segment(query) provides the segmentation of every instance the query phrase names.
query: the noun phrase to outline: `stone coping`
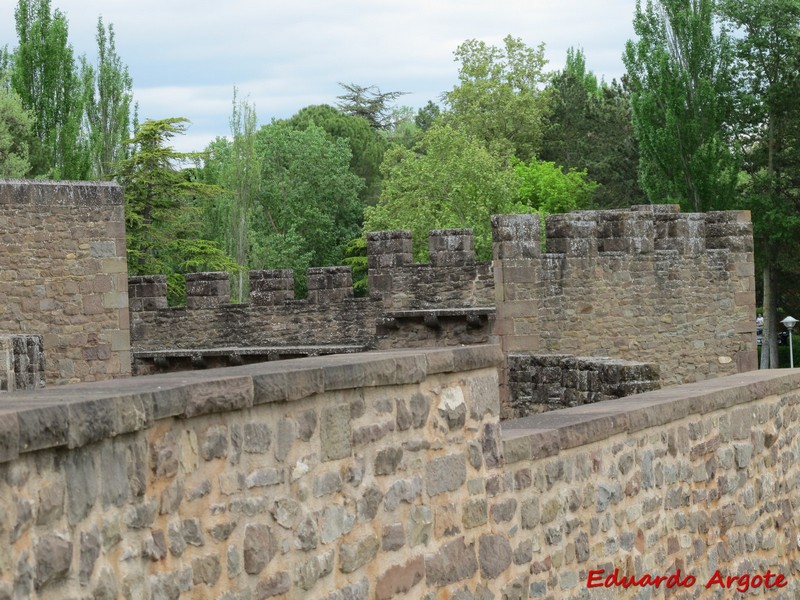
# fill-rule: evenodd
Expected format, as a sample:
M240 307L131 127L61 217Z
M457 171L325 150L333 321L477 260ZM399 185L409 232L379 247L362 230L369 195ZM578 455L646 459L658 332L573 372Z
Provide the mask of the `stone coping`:
M442 317L481 316L492 316L496 314L496 308L492 306L490 307L472 307L454 308L432 309L416 309L392 311L385 312L386 317L398 319L411 318L423 318L427 316Z
M501 425L506 464L556 455L562 450L601 441L621 433L632 433L648 428L661 426L691 415L700 415L736 406L773 395L781 395L800 388L800 369L777 369L752 371L689 384L673 386L630 396L503 421Z
M253 406L273 402L293 401L323 392L355 388L419 383L430 375L495 367L502 362L502 353L496 344L439 349L382 351L297 359L199 371L163 374L53 387L33 392L4 394L0 399L0 462L12 461L21 454L55 447L76 448L118 435L150 428L158 420L173 417L189 418L205 414L246 409Z
M233 355L246 356L278 354L301 354L310 356L332 354L347 354L364 352L368 347L362 345L299 345L295 346L271 346L237 347L193 348L188 349L178 348L171 349L133 352L135 358L169 358L203 356L228 356Z
M109 205L124 205L123 187L114 182L76 181L49 181L14 179L0 179L0 204L19 205L37 204L44 205L86 206Z

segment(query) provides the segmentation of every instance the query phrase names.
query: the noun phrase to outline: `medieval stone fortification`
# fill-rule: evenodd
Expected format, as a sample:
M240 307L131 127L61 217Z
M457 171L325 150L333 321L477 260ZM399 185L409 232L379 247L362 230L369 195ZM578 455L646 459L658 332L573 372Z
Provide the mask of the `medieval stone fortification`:
M311 270L308 300L293 300L287 272L252 273L250 304L230 305L224 275L187 275L187 308L167 308L163 280L155 276L126 282L120 191L115 186L1 183L0 332L10 335L0 348L6 386L34 390L0 393L0 598L142 599L502 600L540 598L736 598L734 588L771 585L769 597L788 599L800 594L797 507L800 503L800 375L793 371L755 371L752 237L747 213L678 214L671 206L550 217L543 228L534 216L499 216L494 219L495 260L476 264L468 230L434 232L430 265L412 265L408 232L369 234L370 299L352 299L349 270L341 268ZM681 586L588 587L609 576L642 582L674 576ZM173 372L125 378L129 310L136 368ZM338 354L277 362L263 359L333 352ZM42 355L48 387L38 390L41 374ZM74 378L86 383L58 386Z

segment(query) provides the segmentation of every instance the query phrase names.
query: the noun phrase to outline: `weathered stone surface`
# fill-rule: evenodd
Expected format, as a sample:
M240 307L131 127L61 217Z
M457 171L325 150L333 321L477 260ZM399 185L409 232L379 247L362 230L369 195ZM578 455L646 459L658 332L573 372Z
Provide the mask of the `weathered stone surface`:
M333 592L327 596L324 600L367 600L370 588L368 578L363 578L357 582L348 585Z
M203 459L207 461L227 456L228 448L228 431L226 427L222 426L212 426L205 433L204 439L201 445L201 455Z
M396 422L397 430L402 431L406 431L412 426L413 422L412 415L409 409L406 401L402 398L398 398L395 400L396 412Z
M317 412L313 409L312 409L301 412L296 418L296 420L298 437L301 441L308 442L311 438L317 427Z
M390 475L394 474L401 461L403 456L403 452L402 448L386 448L378 452L375 459L374 468L375 475Z
M517 506L517 500L514 498L510 498L496 503L491 506L490 512L492 519L495 523L499 523L511 521L515 515Z
M167 555L167 543L164 534L162 530L155 529L151 531L150 536L145 538L142 544L142 556L154 562L163 560Z
M285 471L282 469L270 468L255 469L245 477L245 485L248 489L253 488L271 486L283 483L285 476Z
M427 422L430 409L430 401L428 397L420 393L417 393L412 396L409 403L411 411L412 421L413 427L417 429L424 427Z
M523 529L532 529L538 526L540 522L540 515L539 500L536 498L530 498L530 499L523 501L520 507L520 523Z
M227 540L233 532L237 525L237 521L226 521L228 522L219 523L207 529L210 536L217 542L222 542Z
M196 558L192 560L192 584L197 585L204 584L210 587L214 585L222 574L222 566L219 561L219 557L215 554L205 554L207 555Z
M53 481L41 488L38 493L38 500L37 525L47 525L59 519L63 514L64 507L65 485L60 481Z
M482 577L489 579L494 579L504 572L511 565L512 559L512 550L509 542L506 536L485 534L479 538L479 559L480 569Z
M124 516L124 521L127 526L132 529L144 529L150 527L154 523L158 510L158 506L155 500L153 499L129 507Z
M350 409L347 403L332 407L324 408L321 413L320 429L321 459L327 461L339 459L350 456L351 452Z
M169 550L174 557L181 557L186 548L186 543L183 537L182 526L180 521L173 520L175 521L170 521L167 527L167 541Z
M96 467L94 454L88 449L70 451L63 462L66 476L68 517L70 524L74 525L83 520L94 505L98 491Z
M79 579L81 585L87 586L94 570L94 566L100 554L100 534L96 527L87 531L81 532L80 537Z
M451 455L435 458L429 461L426 465L426 490L428 495L432 497L442 493L454 491L463 485L466 479L466 457L462 454L453 454Z
M320 540L324 543L329 543L339 538L349 532L355 523L356 517L347 507L340 505L331 505L323 509L319 517Z
M106 566L101 571L93 591L92 596L92 600L115 600L118 596L118 588L112 570Z
M320 539L320 534L316 522L309 515L299 523L296 532L297 536L295 545L300 549L305 551L313 549L318 546Z
M433 512L429 506L413 506L409 512L408 527L408 539L410 548L422 544L427 544L431 539L433 527Z
M351 543L342 543L339 547L339 569L344 573L351 573L373 560L377 554L380 547L380 543L376 535L369 535Z
M419 477L415 477L409 480L400 480L395 482L388 490L384 498L384 506L387 512L391 512L395 510L401 502L409 503L413 503L415 499L421 495L422 487L422 479Z
M286 418L282 418L278 423L276 439L276 444L274 449L276 461L284 462L289 455L296 436L294 422L290 419Z
M255 596L256 600L262 600L281 595L289 591L292 585L292 579L288 572L282 571L258 583L255 589Z
M465 425L467 408L464 398L463 392L460 387L446 387L440 391L439 395L438 412L445 422L451 431L461 429Z
M405 545L405 535L404 528L402 523L393 523L383 527L381 545L381 550L385 552L397 550L401 548Z
M488 519L487 510L487 503L485 498L475 498L467 501L462 508L462 523L465 530L474 528L486 524Z
M380 504L384 497L381 491L375 487L370 487L364 490L357 504L359 521L371 521L377 515Z
M435 553L425 555L425 565L426 581L428 585L437 587L454 583L471 577L478 571L478 564L475 554L474 544L465 545L465 538L461 537L444 545Z
M314 496L318 498L324 496L333 494L340 491L342 488L342 479L340 473L337 471L330 471L319 476L314 483Z
M12 543L17 541L25 531L29 529L33 523L33 511L31 502L29 500L22 498L18 498L16 504L16 521L11 532L11 539Z
M73 544L59 535L51 534L45 534L34 543L35 573L35 588L40 590L49 584L68 576L72 559Z
M244 569L247 574L254 575L258 575L274 557L276 549L276 544L269 526L258 524L250 524L245 527L243 546Z
M377 580L375 590L375 596L376 600L389 600L395 596L407 593L425 578L425 564L423 556L419 556L408 561L402 565L398 565L391 567L382 574Z
M271 444L272 434L269 425L265 423L246 423L244 426L244 434L242 447L244 452L254 454L262 454L267 452Z
M311 590L321 578L325 577L333 571L335 553L332 549L324 553L314 557L300 565L297 566L295 572L295 581L298 587L306 591Z
M205 538L202 529L201 521L197 518L191 518L182 520L182 527L181 529L184 541L191 546L201 547L205 545Z

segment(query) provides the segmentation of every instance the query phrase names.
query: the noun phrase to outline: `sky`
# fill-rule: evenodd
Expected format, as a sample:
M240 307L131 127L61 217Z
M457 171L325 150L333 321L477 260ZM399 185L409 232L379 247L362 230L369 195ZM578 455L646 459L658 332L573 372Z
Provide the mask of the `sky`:
M95 36L98 16L114 26L117 51L133 78L134 100L138 103L140 120L185 117L192 121L187 134L173 140L175 149L183 151L201 150L217 136L228 135L234 85L255 106L260 124L287 117L312 104L335 104L342 91L339 82L378 87L382 91L408 91L398 102L418 109L430 100L437 101L457 84L458 67L453 58L455 48L469 38L499 46L509 33L532 47L544 42L549 71L563 67L568 47L584 48L588 68L609 81L625 73L621 58L626 40L633 38L632 23L636 0L406 0L402 2L383 0L88 0L51 0L51 8L61 10L69 21L69 38L76 55L85 54L91 63L96 61ZM14 21L15 0L1 0L0 5L0 45L13 49L17 43Z

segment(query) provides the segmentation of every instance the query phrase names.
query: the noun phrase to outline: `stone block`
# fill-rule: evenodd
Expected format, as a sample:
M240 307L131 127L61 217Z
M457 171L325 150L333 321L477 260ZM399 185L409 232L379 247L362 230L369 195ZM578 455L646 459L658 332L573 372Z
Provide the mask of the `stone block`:
M425 480L427 493L431 497L444 493L454 491L463 486L466 480L466 458L464 454L454 454L432 459L427 462Z
M375 596L376 600L389 600L394 597L399 595L406 594L412 590L417 584L421 582L425 575L425 564L423 556L413 558L400 565L395 565L386 570L377 580L375 590Z
M478 570L478 563L475 553L474 543L466 544L464 538L460 537L440 547L437 552L425 555L426 585L439 587L452 584L472 577Z

